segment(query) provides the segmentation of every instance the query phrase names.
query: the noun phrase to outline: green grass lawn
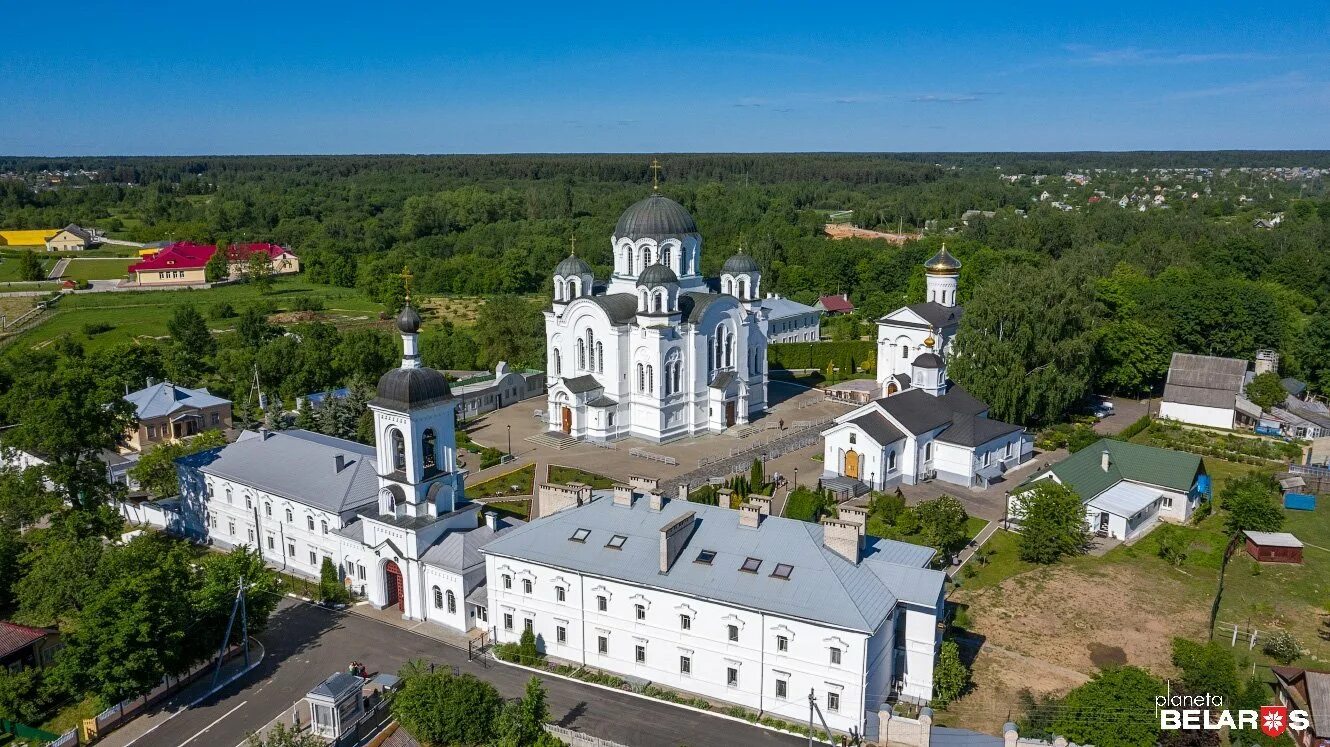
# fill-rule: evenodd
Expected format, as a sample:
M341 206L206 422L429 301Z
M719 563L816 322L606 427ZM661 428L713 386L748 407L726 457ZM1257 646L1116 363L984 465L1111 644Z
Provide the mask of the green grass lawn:
M532 495L535 476L535 465L531 464L508 473L465 487L465 493L468 499L480 499L506 495Z
M501 515L516 518L523 520L528 520L530 515L531 501L527 500L515 500L511 501L497 501L486 504L486 510L495 510Z
M263 294L255 287L244 284L223 286L209 289L185 289L166 291L109 292L71 295L63 299L47 321L21 335L10 348L16 350L40 346L63 336L74 336L90 350L110 346L140 337L166 337L167 323L177 305L194 304L207 318L209 305L222 301L230 302L238 311L258 300L272 303L280 311L291 310L297 298L320 298L325 305L324 315L336 324L338 316L376 316L382 307L353 289L312 284L299 277L276 279L270 292ZM82 332L88 323L112 325L112 329L89 339ZM234 326L235 319L207 320L212 329L228 329Z
M127 277L127 267L138 260L127 258L73 258L66 267L62 279L91 280L121 279Z
M581 470L576 468L556 465L550 465L549 470L549 481L553 484L566 484L572 482L580 482L588 485L595 489L605 489L612 488L617 482L606 476Z
M1019 559L1016 534L1000 529L983 546L986 560L981 562L979 558L971 559L962 570L958 578L959 586L968 589L976 589L997 585L1006 579L1033 570L1039 566Z
M24 279L20 276L21 264L16 255L9 253L0 255L0 281L12 282L13 281L21 281ZM44 273L49 271L56 261L52 258L48 257L42 257L41 260Z
M56 734L61 734L68 730L79 726L83 720L93 718L99 714L103 709L99 701L94 696L88 696L81 700L67 705L59 710L46 722L36 727L45 731Z

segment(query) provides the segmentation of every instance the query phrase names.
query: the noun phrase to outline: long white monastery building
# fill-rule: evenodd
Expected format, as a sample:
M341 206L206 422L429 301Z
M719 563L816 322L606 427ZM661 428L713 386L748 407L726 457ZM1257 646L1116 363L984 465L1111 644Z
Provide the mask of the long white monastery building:
M833 730L864 729L889 695L924 703L932 697L934 659L941 637L944 573L929 568L933 549L863 535L862 523L830 520L817 524L765 515L753 504L734 510L639 494L623 486L512 530L484 547L492 628L498 642L518 641L524 629L532 629L542 650L553 657L796 720L807 719L811 691Z

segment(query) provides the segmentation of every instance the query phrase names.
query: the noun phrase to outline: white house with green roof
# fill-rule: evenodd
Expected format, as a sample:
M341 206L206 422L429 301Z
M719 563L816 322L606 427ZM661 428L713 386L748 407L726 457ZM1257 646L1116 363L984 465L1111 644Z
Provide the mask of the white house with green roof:
M1145 535L1161 521L1186 523L1200 502L1207 499L1210 485L1202 458L1194 454L1109 439L1102 440L1033 475L1012 491L1008 498L1008 514L1014 517L1018 514L1017 504L1019 496L1043 480L1050 480L1069 487L1081 497L1086 507L1086 519L1091 531L1102 537L1130 541ZM1019 524L1018 518L1009 523Z

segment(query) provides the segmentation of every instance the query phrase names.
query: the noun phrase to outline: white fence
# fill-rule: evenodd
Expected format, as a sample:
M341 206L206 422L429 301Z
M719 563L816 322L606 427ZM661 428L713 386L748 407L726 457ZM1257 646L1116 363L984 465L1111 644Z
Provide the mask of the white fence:
M627 747L620 743L586 734L569 729L553 724L545 724L545 730L574 747Z
M673 466L679 465L678 460L673 457L650 452L640 448L632 448L629 452L630 456L646 459Z
M46 743L45 747L72 747L79 744L78 729L75 727L61 734L56 740Z

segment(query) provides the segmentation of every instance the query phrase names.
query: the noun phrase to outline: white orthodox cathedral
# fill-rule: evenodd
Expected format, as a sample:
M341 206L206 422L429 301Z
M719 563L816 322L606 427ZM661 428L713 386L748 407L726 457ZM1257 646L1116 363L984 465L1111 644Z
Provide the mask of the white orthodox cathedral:
M718 282L700 274L702 237L692 216L681 205L656 191L621 214L611 238L615 268L605 284L598 284L588 264L574 254L557 265L553 280L553 304L546 312L549 420L551 429L578 438L602 441L632 436L654 442L718 431L747 422L767 408L767 312L761 300L761 275L756 262L742 251L726 261Z

